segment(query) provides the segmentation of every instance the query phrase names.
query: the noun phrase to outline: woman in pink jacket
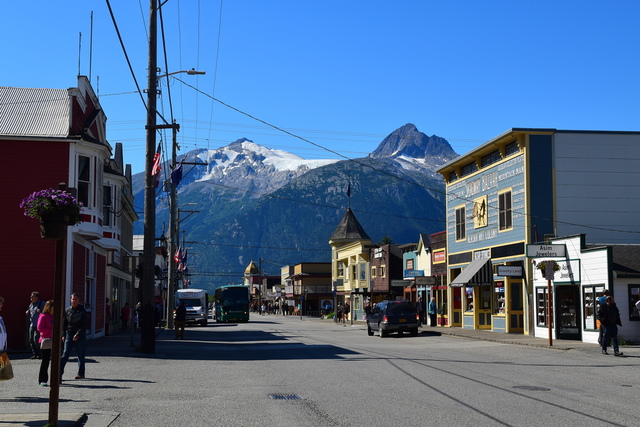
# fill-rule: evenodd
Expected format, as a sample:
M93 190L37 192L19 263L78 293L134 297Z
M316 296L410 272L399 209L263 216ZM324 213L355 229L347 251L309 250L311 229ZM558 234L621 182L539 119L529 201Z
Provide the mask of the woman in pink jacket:
M38 320L37 329L40 335L39 344L46 338L52 339L53 333L53 319L54 301L49 299L46 303ZM39 382L40 386L46 386L49 378L48 371L51 358L51 348L45 349L41 349L42 356L39 374Z

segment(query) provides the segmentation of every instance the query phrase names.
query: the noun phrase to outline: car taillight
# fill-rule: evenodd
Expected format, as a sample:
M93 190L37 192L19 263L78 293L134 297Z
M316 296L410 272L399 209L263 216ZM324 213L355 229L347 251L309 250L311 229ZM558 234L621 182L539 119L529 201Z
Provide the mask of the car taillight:
M419 314L416 314L416 321L419 322L420 320Z
M383 316L383 320L381 320L385 323L388 323L388 317L389 316L385 315Z

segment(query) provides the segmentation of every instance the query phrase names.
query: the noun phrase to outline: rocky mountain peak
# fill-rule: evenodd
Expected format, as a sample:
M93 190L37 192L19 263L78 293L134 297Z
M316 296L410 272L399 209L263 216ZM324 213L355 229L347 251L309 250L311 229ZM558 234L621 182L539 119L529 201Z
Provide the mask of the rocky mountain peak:
M390 134L382 141L375 151L370 154L369 157L376 158L405 156L420 159L426 159L430 157L450 159L456 157L456 154L445 139L435 135L429 136L419 131L415 125L411 123L407 123Z

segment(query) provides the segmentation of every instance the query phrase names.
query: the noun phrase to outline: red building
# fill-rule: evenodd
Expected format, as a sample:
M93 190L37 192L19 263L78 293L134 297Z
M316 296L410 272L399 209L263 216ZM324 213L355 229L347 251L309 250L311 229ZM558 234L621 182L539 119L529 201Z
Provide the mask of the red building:
M65 252L65 307L69 304L70 293L78 293L88 312L87 337L104 335L106 300L112 291L107 286L107 260L127 256L122 250L131 243L124 243L123 230L130 235L131 224L136 218L131 208L133 198L118 198L118 207L123 209L118 221L114 223L113 208L114 198L112 190L106 194L105 188L109 182L122 182L123 189L130 184L130 168L128 178L113 164L122 163L122 159L111 159L112 149L106 138L106 117L88 79L79 75L77 88L53 89L0 87L0 145L6 162L0 170L0 179L4 184L1 191L3 203L0 225L0 234L5 240L5 250L0 263L5 278L0 285L0 294L5 300L2 316L7 326L10 350L26 348L26 322L25 315L31 291L39 291L43 300L53 299L54 289L55 241L41 239L38 221L25 216L19 206L22 199L36 191L57 186L65 182L83 204L83 222L68 228ZM105 179L105 168L111 177ZM121 179L115 179L114 175L121 174ZM105 226L105 215L109 218Z

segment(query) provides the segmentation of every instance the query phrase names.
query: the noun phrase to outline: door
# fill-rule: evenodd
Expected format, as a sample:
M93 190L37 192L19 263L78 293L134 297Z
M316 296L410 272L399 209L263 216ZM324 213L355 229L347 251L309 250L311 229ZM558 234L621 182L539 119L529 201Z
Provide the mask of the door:
M479 329L492 329L492 294L493 286L475 286L475 292L477 292L476 298L477 304L475 304L476 328Z
M555 291L556 339L581 340L581 322L579 298L579 291L578 286L572 285L567 286L555 286Z

